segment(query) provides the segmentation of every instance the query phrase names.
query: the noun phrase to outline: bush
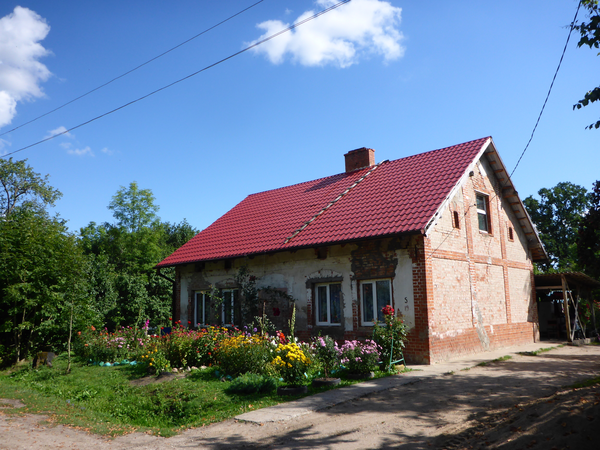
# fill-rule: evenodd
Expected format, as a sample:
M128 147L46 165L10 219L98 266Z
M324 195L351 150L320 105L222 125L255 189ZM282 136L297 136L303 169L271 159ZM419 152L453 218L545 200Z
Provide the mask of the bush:
M341 363L349 373L358 374L364 374L373 371L377 368L380 355L378 346L373 340L367 340L363 342L355 340L353 341L346 341L341 348Z
M247 373L264 374L269 374L269 363L271 360L271 354L274 346L269 340L258 335L251 336L246 334L242 334L223 339L216 349L216 355L218 363L222 370L229 375L234 376Z
M381 350L381 359L387 371L390 370L390 361L397 361L403 359L403 353L407 340L407 329L403 321L400 316L394 317L394 309L389 305L382 309L385 323L381 324L376 321L374 326L372 335L373 339L379 346Z
M120 361L125 359L132 360L137 360L145 351L145 346L149 343L152 337L145 334L146 329L140 329L129 327L122 327L113 333L109 332L106 328L103 330L97 330L93 325L83 331L79 331L77 334L78 339L74 340L74 352L83 358L95 362L111 362Z
M140 356L140 363L146 367L150 373L161 374L159 372L170 371L172 367L169 360L166 355L163 348L161 348L159 341L154 341L146 346L146 352Z
M315 338L311 347L312 352L316 359L316 362L322 367L325 377L329 377L332 371L338 369L341 355L341 351L334 339L329 336L322 337L320 336Z
M247 395L257 393L269 393L274 391L277 386L276 380L272 377L249 373L247 373L233 380L227 390L229 394Z
M309 369L311 362L302 349L295 343L289 343L287 344L279 344L275 352L276 356L272 362L273 365L285 382L292 385L299 384L305 379L305 372Z

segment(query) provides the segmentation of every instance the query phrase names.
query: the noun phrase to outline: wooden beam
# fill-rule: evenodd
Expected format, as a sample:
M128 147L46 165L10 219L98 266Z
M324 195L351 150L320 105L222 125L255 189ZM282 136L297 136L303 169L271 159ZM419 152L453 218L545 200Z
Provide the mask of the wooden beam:
M571 334L571 329L569 309L567 293L568 288L566 278L564 274L561 274L562 287L563 295L564 307L565 319L567 335L567 340L572 343Z

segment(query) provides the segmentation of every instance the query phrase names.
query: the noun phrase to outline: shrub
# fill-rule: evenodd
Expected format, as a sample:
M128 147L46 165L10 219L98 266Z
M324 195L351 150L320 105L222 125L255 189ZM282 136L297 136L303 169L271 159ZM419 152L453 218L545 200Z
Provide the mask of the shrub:
M276 380L272 377L257 374L247 373L233 380L227 390L228 393L233 394L245 395L257 393L269 393L274 391L277 386Z
M373 340L360 341L355 340L351 341L346 341L341 348L341 363L349 373L363 374L373 371L377 368L380 355L378 346Z
M382 309L385 323L381 324L376 321L373 330L372 338L379 346L381 350L381 359L387 371L390 370L390 361L397 361L403 359L403 350L405 347L407 339L407 329L403 321L400 316L394 317L394 309L389 305Z
M146 348L146 352L140 356L140 363L147 368L150 373L154 373L159 374L164 371L170 371L171 367L170 363L163 350L160 346L158 341L149 343Z
M311 363L310 359L306 356L304 351L295 343L282 344L280 343L275 351L276 357L273 359L272 364L287 384L299 384L304 380L306 371L308 370Z
M271 353L273 349L273 344L266 338L256 335L252 336L245 334L241 334L237 336L232 336L222 340L216 349L217 362L223 371L232 376L246 373L265 374L269 374L269 363L271 360Z
M322 337L320 336L315 338L311 347L312 352L316 359L316 362L320 364L324 372L324 377L329 377L332 371L339 367L341 351L334 339L329 336Z
M103 330L97 330L93 325L77 333L78 338L74 342L74 350L77 355L89 360L96 362L111 362L120 361L124 359L137 360L145 350L145 346L151 341L151 336L146 335L145 329L140 329L129 327L122 327L111 334L106 328Z

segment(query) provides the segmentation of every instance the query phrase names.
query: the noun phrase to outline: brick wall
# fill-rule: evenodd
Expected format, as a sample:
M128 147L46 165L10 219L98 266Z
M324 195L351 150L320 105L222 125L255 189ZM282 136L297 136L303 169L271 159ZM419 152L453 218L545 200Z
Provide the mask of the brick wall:
M537 335L537 311L532 283L533 270L527 249L526 239L510 207L502 197L500 188L493 175L493 171L484 158L482 164L478 164L460 191L450 203L433 229L425 239L424 245L432 248L430 262L420 261L422 265L431 267L433 289L424 294L432 297L421 303L429 305L429 347L428 352L430 363L454 357L534 341ZM488 194L491 232L487 233L479 231L476 203L476 193ZM461 219L461 228L456 228L452 221L453 211L458 211ZM415 337L425 334L425 327L421 323ZM513 227L513 240L508 240L508 227Z

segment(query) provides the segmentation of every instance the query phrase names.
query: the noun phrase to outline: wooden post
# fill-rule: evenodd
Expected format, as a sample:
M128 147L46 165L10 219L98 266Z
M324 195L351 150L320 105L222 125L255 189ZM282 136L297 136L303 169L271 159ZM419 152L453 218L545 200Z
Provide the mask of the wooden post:
M570 313L569 315L568 298L567 293L568 287L565 275L561 274L562 289L563 293L564 309L566 325L567 338L568 342L572 342L571 334Z

